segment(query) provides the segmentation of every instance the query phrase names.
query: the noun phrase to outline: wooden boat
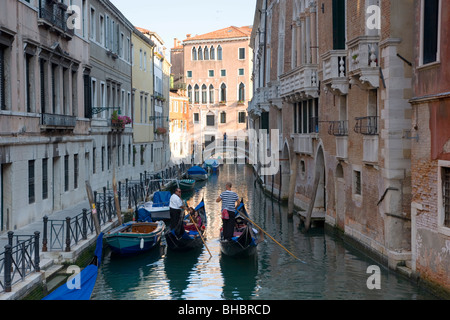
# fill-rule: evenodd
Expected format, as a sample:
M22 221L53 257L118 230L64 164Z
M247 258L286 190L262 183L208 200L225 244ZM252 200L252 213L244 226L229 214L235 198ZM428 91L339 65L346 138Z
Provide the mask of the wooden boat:
M219 168L220 164L218 160L213 158L205 160L204 164L204 168L211 171L212 172L217 172Z
M184 180L179 180L178 183L179 188L183 191L187 190L191 190L194 189L195 181L194 179L182 179Z
M206 180L208 179L208 175L207 171L202 168L198 166L194 166L187 170L187 175L189 179L200 180Z
M244 219L237 217L233 236L231 240L227 240L223 239L221 231L221 235L220 244L221 252L225 255L238 258L247 257L254 255L257 251L257 247L258 243L254 230L251 224L246 222ZM239 211L248 216L247 212L244 205L242 201L238 208ZM238 215L238 212L235 213Z
M115 254L116 253L123 255L135 254L147 251L151 249L160 243L161 237L165 228L164 222L159 221L157 222L132 222L124 224L113 229L109 232L105 234L105 240Z
M165 235L167 245L169 249L176 251L186 251L203 247L203 242L201 237L197 231L192 231L185 230L182 236L176 236L173 230L168 230ZM202 225L199 229L204 238L204 230L207 224L207 220L205 211L205 207L203 199L197 206L194 210L198 212L202 221Z

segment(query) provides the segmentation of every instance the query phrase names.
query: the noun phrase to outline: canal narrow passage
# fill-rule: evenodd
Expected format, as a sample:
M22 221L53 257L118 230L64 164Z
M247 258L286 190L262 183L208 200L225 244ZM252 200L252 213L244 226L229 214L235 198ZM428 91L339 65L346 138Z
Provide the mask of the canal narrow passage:
M181 253L168 251L164 245L148 253L131 257L120 257L114 255L105 247L103 263L92 296L92 300L167 300L172 299L201 300L259 300L350 299L382 299L387 300L435 299L437 298L407 279L368 257L321 228L312 229L305 235L298 227L300 220L296 215L290 221L287 216L287 207L283 206L264 195L260 186L256 183L251 167L246 165L223 165L218 174L210 176L208 180L197 185L195 191L187 195L190 206L195 206L203 197L208 217L207 244L211 252L212 258L205 247L200 251ZM214 201L224 189L228 180L233 184L233 188L244 200L251 219L296 256L300 258L304 263L297 261L278 245L266 236L265 241L259 244L257 254L254 258L238 260L220 256L219 234L221 226L220 205ZM380 267L380 289L369 289L367 284L375 284L370 277L376 273L367 273L370 266Z

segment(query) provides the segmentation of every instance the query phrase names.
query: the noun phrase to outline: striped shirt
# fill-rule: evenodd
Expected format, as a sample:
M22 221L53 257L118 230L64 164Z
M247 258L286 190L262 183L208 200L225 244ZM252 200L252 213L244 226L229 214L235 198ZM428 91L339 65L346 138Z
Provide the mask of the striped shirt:
M220 196L220 197L222 200L222 210L225 209L226 209L233 212L235 211L236 203L239 199L238 195L234 192L229 190L225 190Z

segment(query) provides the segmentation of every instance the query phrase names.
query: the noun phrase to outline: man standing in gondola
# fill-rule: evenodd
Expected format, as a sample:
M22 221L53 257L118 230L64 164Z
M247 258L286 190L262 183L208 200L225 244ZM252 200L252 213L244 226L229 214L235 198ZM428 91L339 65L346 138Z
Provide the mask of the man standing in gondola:
M223 238L230 241L233 236L235 223L235 210L239 204L239 196L235 192L230 190L232 186L231 182L226 182L226 189L216 200L216 202L222 202L222 210L223 232Z
M183 217L182 213L186 208L181 197L181 190L182 189L178 188L174 191L176 192L171 196L169 205L170 211L170 229L174 231L175 235L179 237L183 234L183 221L182 217Z

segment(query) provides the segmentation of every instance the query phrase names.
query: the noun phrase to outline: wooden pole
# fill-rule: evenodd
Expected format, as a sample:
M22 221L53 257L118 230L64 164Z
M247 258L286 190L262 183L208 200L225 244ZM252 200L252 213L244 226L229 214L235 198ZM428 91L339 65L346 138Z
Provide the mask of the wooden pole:
M190 212L189 209L187 210L190 218L196 229L200 236L202 241L207 249L211 257L212 257L212 255L208 247L205 242L201 232L200 231L197 226L197 225L193 219L193 217L192 217ZM185 202L187 208L189 208L189 205L188 207L187 202Z
M98 216L95 203L94 198L90 184L88 180L86 180L86 189L92 215L96 232L97 236L101 233L101 231Z
M113 161L113 180L112 182L113 186L114 200L115 204L116 212L118 219L119 225L121 225L123 224L121 212L120 202L119 202L117 186L115 172L115 166L116 168L115 161L115 156L114 154Z

